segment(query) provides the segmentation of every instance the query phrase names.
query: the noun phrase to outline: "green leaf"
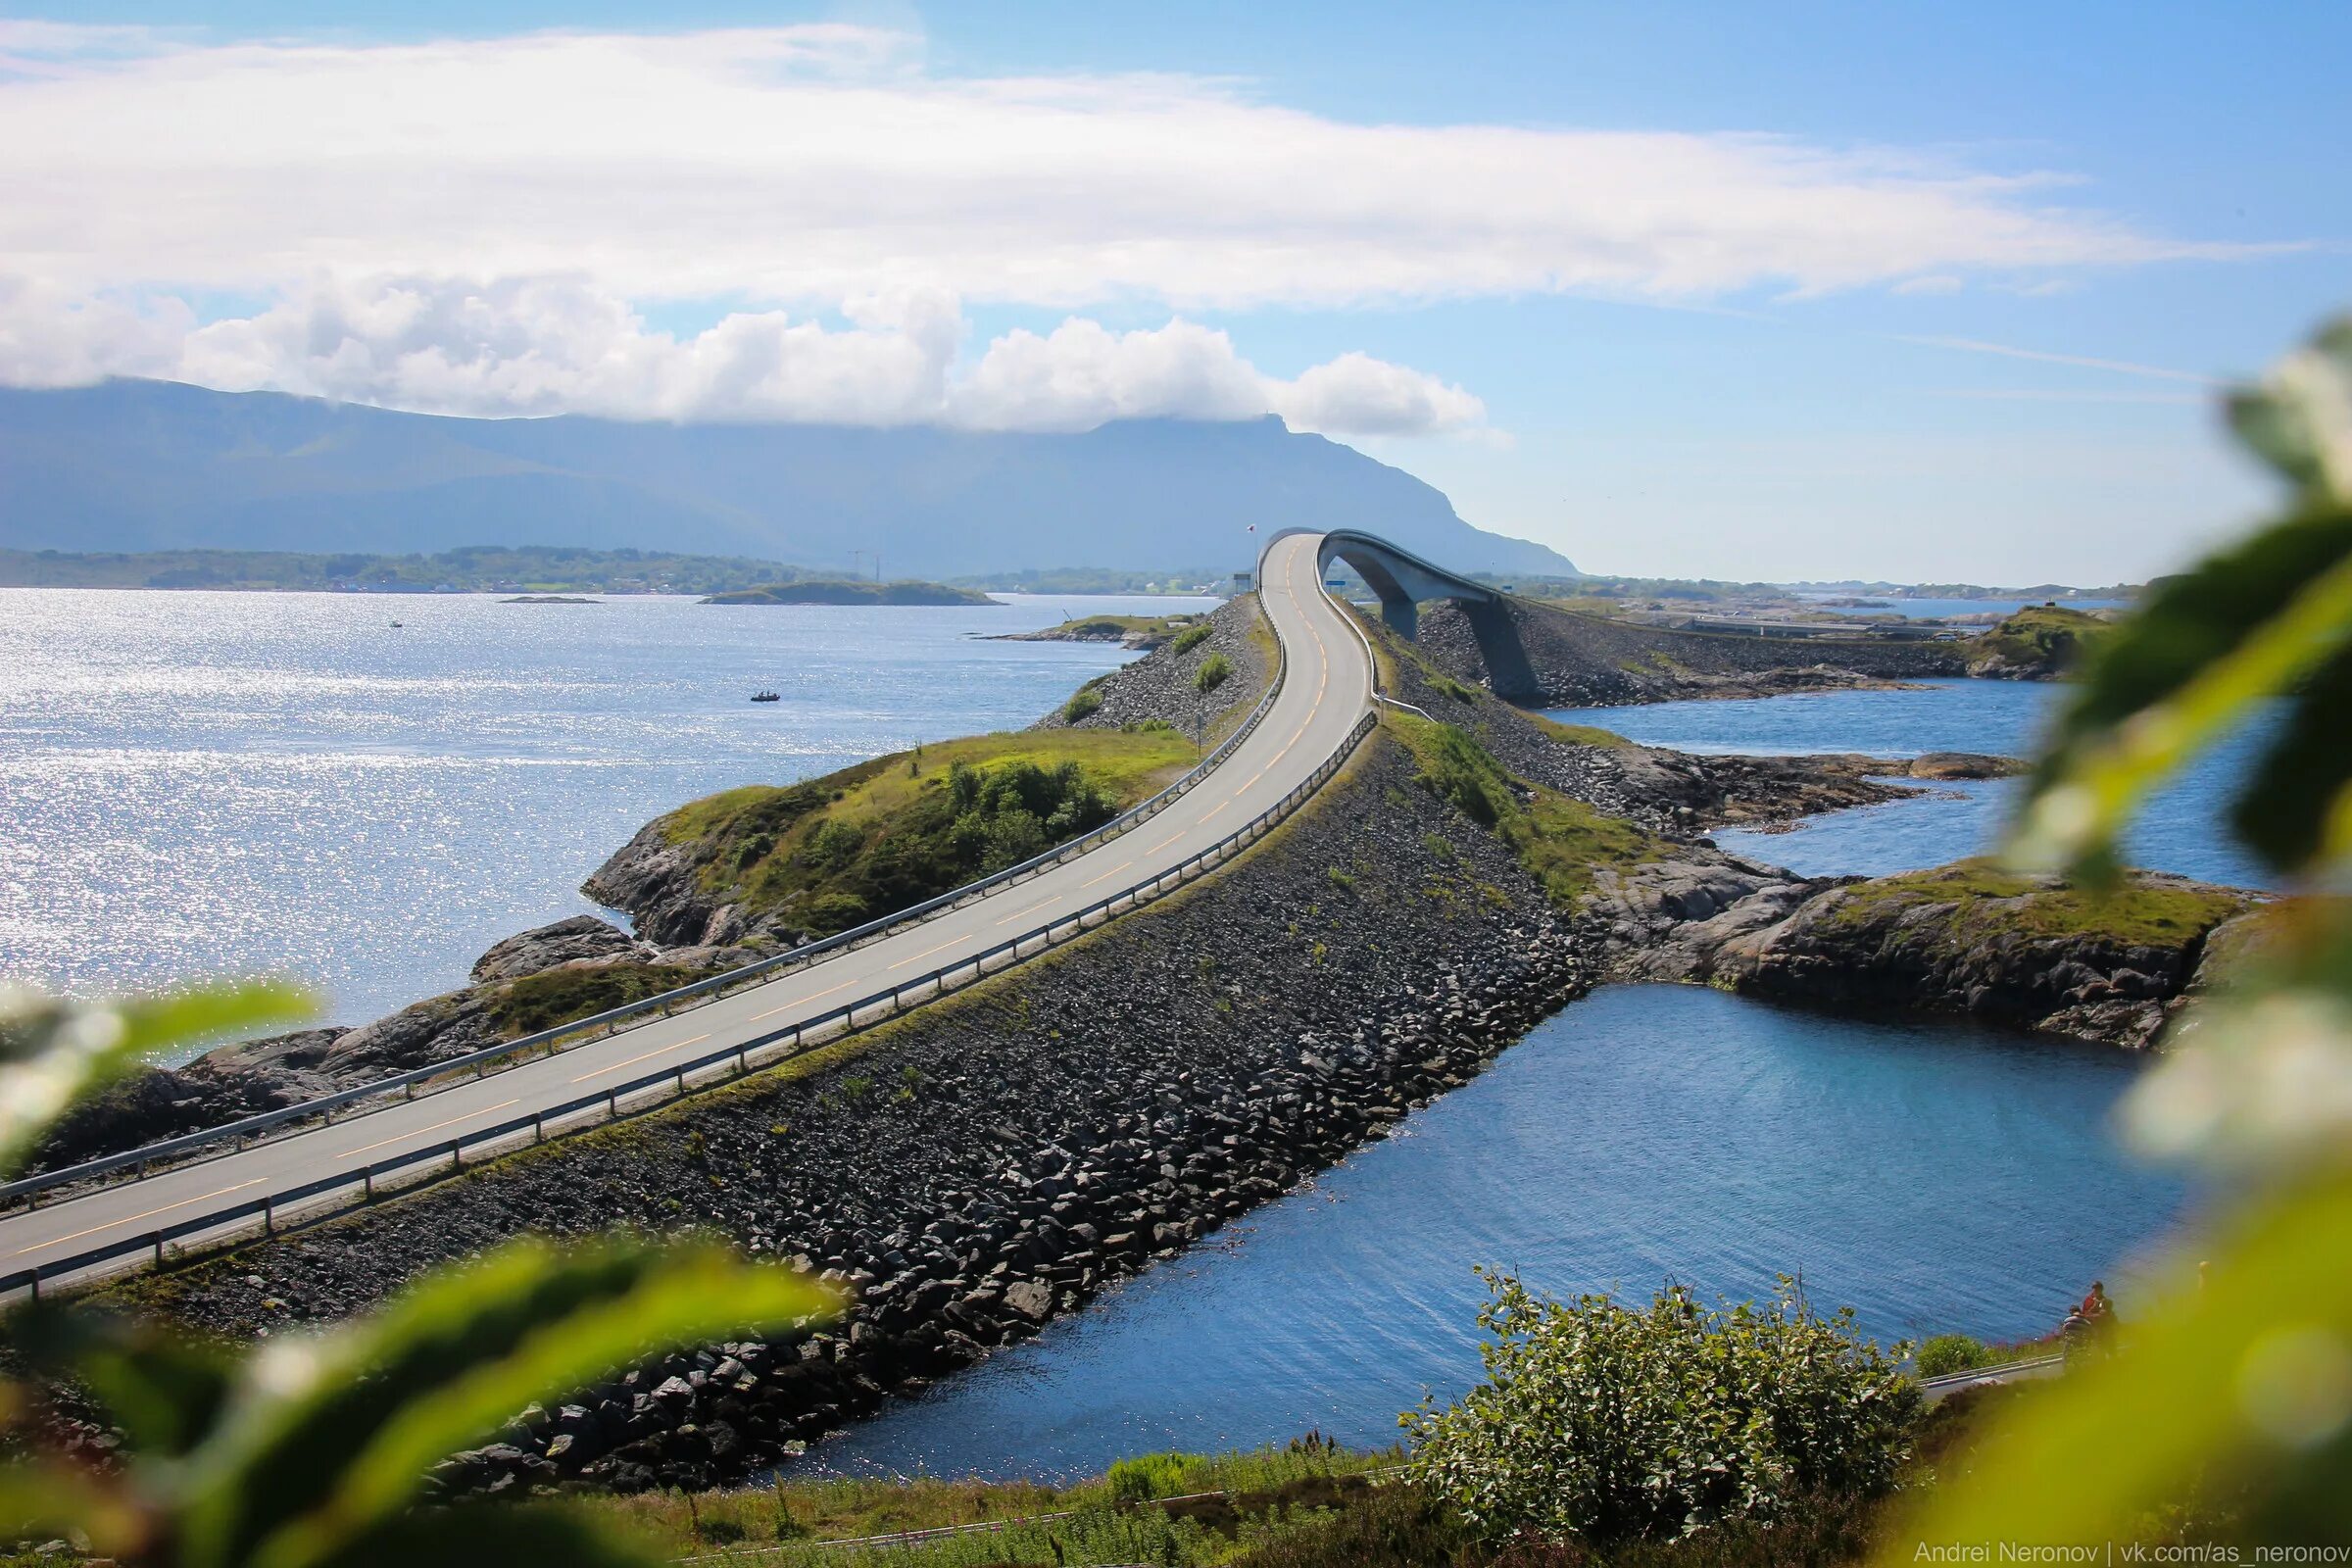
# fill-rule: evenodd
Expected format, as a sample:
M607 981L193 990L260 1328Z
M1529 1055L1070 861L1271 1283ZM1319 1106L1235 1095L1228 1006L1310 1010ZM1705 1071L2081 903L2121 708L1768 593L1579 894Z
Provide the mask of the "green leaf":
M2240 439L2309 496L2352 503L2352 316L2328 323L2306 348L2282 360L2257 387L2234 394L2227 403L2230 420Z
M2249 1541L2342 1540L2352 1535L2352 1487L2343 1486L2342 1440L2352 1424L2352 1290L2346 1289L2345 1259L2352 1256L2352 1173L2338 1167L2257 1208L2239 1227L2180 1255L2211 1260L2202 1285L2182 1292L2144 1319L2127 1322L2123 1348L2033 1393L1978 1446L1965 1474L1936 1489L1925 1511L1880 1550L1882 1565L1912 1564L1920 1542L1938 1546L2024 1542L2044 1545L2128 1542L2142 1533L2149 1514L2189 1503L2205 1486L2239 1493L2238 1530Z
M316 1006L308 993L285 984L265 982L190 989L152 997L95 1004L48 999L24 988L0 987L0 1172L14 1171L51 1125L73 1105L165 1048L198 1043L227 1032L310 1017Z
M748 1264L718 1245L610 1240L566 1250L534 1239L505 1246L475 1264L433 1276L375 1317L315 1341L280 1343L260 1353L234 1396L220 1434L193 1461L185 1542L191 1564L311 1568L400 1513L437 1460L488 1438L531 1400L563 1396L630 1363L677 1347L778 1327L830 1308L830 1297L784 1269Z
M2236 834L2275 870L2290 873L2343 851L2331 841L2346 785L2352 782L2352 648L2341 648L2302 684L2288 704L2287 720L2241 792L2230 817Z
M2184 576L2167 579L2143 609L2098 644L2034 778L2005 855L2029 869L2084 872L2112 862L2113 845L2140 802L2190 757L2248 715L2261 699L2283 692L2352 640L2352 513L2336 511L2292 518L2208 560Z

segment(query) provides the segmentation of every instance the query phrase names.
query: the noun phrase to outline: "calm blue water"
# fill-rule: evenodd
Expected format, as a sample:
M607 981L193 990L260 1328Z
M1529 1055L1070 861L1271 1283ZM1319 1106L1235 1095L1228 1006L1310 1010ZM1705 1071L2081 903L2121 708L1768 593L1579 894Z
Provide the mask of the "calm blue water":
M2031 757L2044 722L2066 688L2051 683L1945 680L1916 690L1835 692L1748 700L1699 701L1556 711L1564 722L1599 725L1641 742L1699 753L1789 754L1850 751L1902 759L1936 751L1966 751ZM1725 850L1815 875L1845 873L1879 875L1943 863L1988 850L2005 826L2017 797L2018 780L1934 784L1930 797L1816 816L1786 833L1722 832L1715 839ZM2232 846L2219 827L2230 778L2241 776L2255 739L2241 735L2197 763L2153 803L2127 845L2133 863L2232 885L2263 886L2267 874Z
M1450 1398L1478 1376L1475 1264L1505 1266L1553 1294L1607 1291L1645 1297L1670 1276L1709 1296L1767 1296L1778 1272L1800 1273L1817 1306L1855 1305L1865 1330L1883 1340L1955 1329L2006 1340L2048 1331L2095 1274L2106 1277L2129 1311L2132 1252L2184 1207L2180 1184L2124 1162L2102 1126L2135 1065L2119 1053L2011 1038L1957 1024L1826 1019L1691 987L1615 987L1593 994L1536 1030L1477 1081L1410 1116L1403 1131L1186 1254L802 1460L802 1469L1053 1476L1098 1471L1118 1455L1158 1448L1217 1449L1285 1441L1311 1429L1365 1446L1396 1441L1396 1415L1430 1392Z
M0 976L87 995L221 972L290 972L325 989L334 1020L360 1022L458 984L483 948L511 933L590 908L577 884L648 819L691 798L748 782L787 782L922 740L1026 725L1085 679L1129 658L1110 646L980 641L969 635L1049 626L1081 602L1038 597L992 608L717 607L672 598L616 598L596 606L508 606L491 597L0 590ZM1171 610L1176 601L1088 600L1086 608ZM773 706L745 701L761 685L783 694Z

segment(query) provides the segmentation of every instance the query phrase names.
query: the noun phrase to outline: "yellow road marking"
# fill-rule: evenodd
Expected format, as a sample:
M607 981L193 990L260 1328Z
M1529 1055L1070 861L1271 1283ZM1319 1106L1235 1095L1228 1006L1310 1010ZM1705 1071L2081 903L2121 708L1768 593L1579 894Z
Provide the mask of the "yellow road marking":
M606 1075L641 1061L708 1040L710 1036L704 1034L647 1052L574 1078L570 1081L575 1084Z
M1082 889L1096 885L1101 882L1109 878L1133 863L1130 859L1080 885Z
M265 1177L252 1180L165 1205L20 1250L9 1255L18 1256L74 1241L175 1209L261 1184Z
M956 938L888 966L886 972L906 966L938 953L958 945L964 939Z
M837 985L753 1016L750 1021L759 1021L837 993L850 988L857 981L851 980Z
M1036 902L994 922L995 927L1012 922L1036 911L1054 901L1048 899Z
M337 1156L338 1160L349 1159L384 1147L479 1117L517 1103L517 1100L511 1100L423 1128L397 1135Z

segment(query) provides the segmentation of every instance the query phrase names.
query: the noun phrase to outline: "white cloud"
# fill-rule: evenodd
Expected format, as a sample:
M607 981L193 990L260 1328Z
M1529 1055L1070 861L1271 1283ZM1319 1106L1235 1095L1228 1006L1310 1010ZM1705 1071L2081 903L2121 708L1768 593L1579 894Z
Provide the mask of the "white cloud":
M1351 123L1255 101L1224 83L1171 75L953 78L926 69L919 37L840 24L651 35L565 33L379 45L293 41L213 43L193 34L0 20L0 379L41 384L134 372L472 414L593 412L637 417L769 418L1059 429L1136 414L1240 418L1276 411L1300 427L1372 435L1477 429L1479 399L1416 370L1348 353L1286 381L1257 371L1198 312L1574 291L1702 305L1747 291L1811 293L1869 284L1920 293L1951 282L2249 252L2146 235L2098 213L2048 206L2049 174L1987 175L1881 149L1831 148L1769 136ZM958 300L1064 311L1154 301L1172 314L1164 327L1120 333L1077 315L1050 332L1011 331L967 359ZM742 311L684 340L644 325L651 306L739 300ZM270 302L200 326L190 304L226 294Z
M906 36L836 24L645 36L563 33L397 45L252 42L201 46L159 35L133 51L121 33L14 23L1 35L0 189L0 249L67 287L159 282L252 290L325 271L498 277L584 272L622 297L832 300L880 288L948 290L968 299L1066 307L1141 294L1187 309L1576 289L1687 298L1763 287L1817 291L1936 274L2126 265L2244 250L2153 238L2102 215L2037 204L2051 179L1935 167L1905 155L1763 136L1350 123L1250 100L1223 84L1177 76L947 77L925 73Z
M234 391L267 388L425 412L478 416L585 413L631 419L778 420L877 424L936 422L982 429L1085 429L1113 418L1163 416L1225 420L1281 414L1293 427L1339 435L1457 433L1477 428L1486 413L1478 398L1424 373L1356 353L1340 357L1288 381L1263 373L1238 353L1227 334L1179 318L1158 328L1116 332L1075 317L1049 333L1007 332L968 364L958 352L966 330L956 300L937 293L864 297L848 303L842 326L772 311L738 313L686 339L650 329L626 303L579 277L474 280L414 278L314 283L262 312L202 325L175 300L143 315L101 300L71 302L48 290L0 290L0 355L24 382L66 385L112 373L163 376Z

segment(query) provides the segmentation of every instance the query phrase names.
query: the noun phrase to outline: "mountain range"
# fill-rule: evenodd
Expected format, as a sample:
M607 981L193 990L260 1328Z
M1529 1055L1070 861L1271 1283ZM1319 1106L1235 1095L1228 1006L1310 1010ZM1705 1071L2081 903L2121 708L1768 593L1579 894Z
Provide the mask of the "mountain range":
M267 392L227 393L161 381L114 380L75 389L0 389L0 546L30 550L133 551L194 548L411 553L483 544L555 544L755 556L815 567L853 567L868 552L891 576L929 576L1069 566L1169 569L1218 562L1245 566L1269 535L1287 526L1363 527L1460 570L1571 575L1576 568L1549 548L1474 528L1429 484L1321 436L1290 432L1277 417L1246 421L1128 420L1078 433L996 433L938 428L625 422L582 416L490 419L428 416Z

